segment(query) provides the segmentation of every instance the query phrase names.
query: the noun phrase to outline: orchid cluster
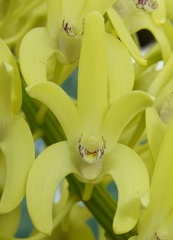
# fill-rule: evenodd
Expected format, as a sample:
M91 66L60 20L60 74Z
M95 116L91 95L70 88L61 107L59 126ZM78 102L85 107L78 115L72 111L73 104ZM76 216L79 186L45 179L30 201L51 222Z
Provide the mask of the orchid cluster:
M173 173L173 52L173 1L169 0L41 0L34 1L22 0L0 0L0 7L0 240L26 239L31 240L112 240L173 240ZM23 224L27 228L25 217L31 218L30 230L21 234ZM141 42L140 33L147 34L151 37L144 46ZM77 94L70 94L71 90L76 90Z

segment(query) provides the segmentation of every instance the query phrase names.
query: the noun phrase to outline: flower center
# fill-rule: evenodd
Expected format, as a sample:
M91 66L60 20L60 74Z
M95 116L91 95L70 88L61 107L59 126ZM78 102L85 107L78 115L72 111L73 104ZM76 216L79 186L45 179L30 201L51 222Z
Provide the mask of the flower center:
M138 9L143 10L149 12L156 10L158 8L158 4L156 0L133 0L133 1Z
M84 30L84 20L81 25L82 26L78 26L75 21L67 21L64 19L62 23L62 27L61 27L58 41L59 45L59 49L65 56L69 62L69 63L73 63L79 60L81 45L82 38Z
M105 148L106 150L106 143L104 139L103 138L102 136L103 145L100 148L100 146L96 137L94 136L89 136L86 140L84 144L84 146L81 142L82 138L82 134L78 141L78 148L80 156L88 163L91 164L97 161L102 158L102 157L104 153Z

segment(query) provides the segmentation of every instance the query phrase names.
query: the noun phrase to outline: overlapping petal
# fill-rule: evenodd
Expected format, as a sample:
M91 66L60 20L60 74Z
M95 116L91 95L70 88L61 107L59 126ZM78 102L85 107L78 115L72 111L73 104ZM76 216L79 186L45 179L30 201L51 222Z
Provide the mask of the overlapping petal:
M148 107L151 107L153 104L154 98L146 93L141 91L133 91L118 99L111 107L106 115L102 125L101 133L104 137L107 143L107 151L111 151L118 139L121 133L130 120L138 113Z
M52 202L56 189L58 185L64 177L71 173L79 174L79 164L77 161L77 154L69 149L69 144L65 141L63 142L57 143L47 148L38 156L33 165L29 173L27 184L27 191L26 193L28 210L34 225L40 232L47 234L51 234L52 228Z
M1 199L0 204L0 212L3 213L9 212L15 209L25 195L25 187L27 175L32 163L34 159L34 148L33 139L31 133L27 124L24 119L19 116L15 116L8 126L6 126L3 132L3 139L1 137L0 148L5 158L6 166L6 180Z

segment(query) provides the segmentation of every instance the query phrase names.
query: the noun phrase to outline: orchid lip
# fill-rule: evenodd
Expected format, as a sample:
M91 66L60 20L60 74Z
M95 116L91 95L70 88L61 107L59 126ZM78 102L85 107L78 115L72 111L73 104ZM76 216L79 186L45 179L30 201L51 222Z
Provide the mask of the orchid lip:
M65 22L65 18L62 23L62 26L64 30L70 38L71 37L83 36L84 30L84 20L82 21L82 25L83 29L81 33L80 34L76 34L71 23L66 21Z
M84 160L88 163L91 164L101 159L104 154L106 147L106 143L103 137L102 138L103 144L100 148L100 146L96 137L94 136L89 136L85 142L84 146L81 142L82 140L82 133L81 136L78 140L78 149L79 153L83 160Z

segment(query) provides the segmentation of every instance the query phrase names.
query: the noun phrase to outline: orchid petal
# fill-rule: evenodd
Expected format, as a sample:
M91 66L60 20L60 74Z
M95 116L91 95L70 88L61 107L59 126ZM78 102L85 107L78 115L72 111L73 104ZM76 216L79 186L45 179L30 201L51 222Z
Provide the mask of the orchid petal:
M90 134L92 131L92 134L97 133L102 121L104 115L107 108L107 65L106 44L103 18L98 12L94 12L87 16L85 27L84 35L83 37L81 53L79 66L78 87L78 102L77 107L82 120L84 123L86 131Z
M136 45L127 28L123 22L123 21L116 11L113 7L112 7L108 9L107 13L110 20L119 37L130 53L135 60L140 64L145 65L146 63L146 59L145 61Z
M108 57L109 65L108 63L109 71L109 95L110 93L109 100L111 105L115 102L117 98L118 98L124 94L132 90L134 83L134 70L132 62L130 55L127 50L119 40L115 37L109 34L106 35L108 53ZM126 69L126 71L123 70Z
M139 240L138 237L139 236L133 236L128 239L129 240Z
M2 62L6 62L7 63L13 67L13 73L11 77L12 79L12 85L13 83L12 92L12 97L13 111L16 115L19 111L21 106L22 100L21 82L19 73L16 62L12 54L5 43L4 43L2 39L0 39L0 50L1 54L0 55L0 65Z
M163 90L169 83L172 79L172 74L173 72L172 67L173 55L172 53L169 59L165 64L163 69L161 71L156 77L150 86L149 91L149 93L155 96L156 97L160 96L159 95Z
M173 163L172 158L173 160L173 150L172 146L173 134L173 121L171 121L166 132L161 145L157 161L155 167L152 180L151 187L151 201L153 212L157 211L161 218L163 219L172 209L173 195L171 182L173 182L173 176L172 171Z
M156 26L153 22L151 16L146 14L143 12L137 12L136 14L132 15L132 16L129 22L127 22L127 25L130 30L131 33L135 33L142 29L146 29L150 31L153 35L158 43L159 43L163 57L163 60L166 62L170 56L172 51L171 48L169 41L167 38L167 37L161 26ZM142 21L139 20L142 19Z
M150 149L152 157L154 161L155 163L156 161L162 140L166 130L166 126L163 122L158 114L157 110L153 107L146 109L146 124L147 136Z
M155 23L156 24L163 24L166 20L166 9L165 2L167 1L161 0L157 0L158 6L157 10L155 11L153 11L152 16Z
M46 74L47 65L48 61L53 54L58 60L62 62L63 63L58 62L56 67L59 68L59 72L61 73L61 77L57 81L57 82L61 81L62 82L61 78L63 78L62 73L64 69L63 68L64 64L68 64L67 60L61 52L57 50L58 48L58 42L51 38L46 28L35 28L26 34L22 41L20 49L20 65L22 73L27 84L28 85L34 84L34 83L47 80L47 72Z
M0 75L1 73L0 82L0 120L1 128L3 128L12 118L12 102L11 98L12 92L12 80L13 68L9 64L2 62L0 66Z
M82 15L85 17L89 12L96 11L100 12L103 16L107 10L108 9L118 0L110 0L106 1L102 0L94 0L96 1L91 0L87 0L86 2L85 0L85 4L83 8L83 11L81 11Z
M20 207L17 207L16 209L11 212L6 214L0 215L0 234L7 236L10 236L8 237L15 235L16 232L18 228L19 227L21 214ZM5 238L0 238L3 239Z
M148 107L152 106L154 101L153 97L152 97L146 93L141 91L133 91L123 96L116 101L112 106L108 112L104 120L101 131L102 135L104 138L106 142L107 150L111 151L118 139L121 133L130 120L138 113Z
M55 40L59 39L58 38L58 34L63 21L63 2L62 0L46 0L47 10L47 25L50 36Z
M79 171L77 166L75 166L75 162L77 157L75 152L71 151L67 142L60 142L55 144L48 147L38 156L33 165L29 173L27 183L26 197L27 199L27 207L33 223L37 230L45 234L50 235L52 230L52 203L56 188L64 177L71 173L78 173Z
M173 1L169 0L165 0L164 3L165 1L166 10L167 18L171 20L173 20L173 15L172 11L173 7Z
M139 226L139 235L147 237L147 233L150 236L152 232L156 231L160 227L164 224L164 222L171 212L173 204L173 193L172 188L173 176L172 172L173 164L173 150L172 146L173 136L173 121L171 121L166 132L162 142L154 170L151 185L150 203L147 209L144 210L142 214Z
M55 115L56 117L59 121L62 126L68 140L71 142L79 138L79 137L83 131L82 130L81 122L75 105L68 95L63 91L61 87L60 87L54 83L50 82L41 82L43 83L38 83L29 87L25 88L30 96L39 100L45 104Z
M119 234L127 232L131 230L136 224L139 218L141 197L147 193L149 189L149 177L145 166L141 158L131 149L124 145L120 144L116 144L112 152L111 152L105 156L103 170L103 175L107 174L111 175L118 188L118 204L117 208L113 222L113 228L115 233Z
M4 213L12 211L21 201L25 194L25 187L27 175L31 165L34 159L34 145L32 136L28 126L24 119L16 115L8 126L7 125L3 132L3 137L0 143L0 147L5 158L6 166L6 180L5 185L1 199L0 204L0 213Z

